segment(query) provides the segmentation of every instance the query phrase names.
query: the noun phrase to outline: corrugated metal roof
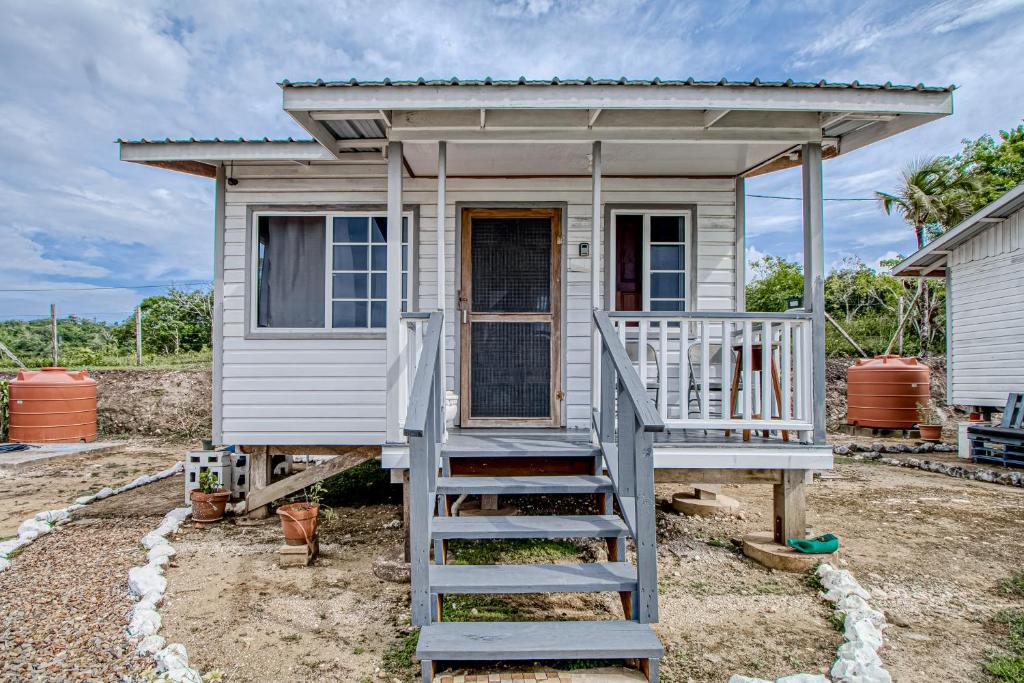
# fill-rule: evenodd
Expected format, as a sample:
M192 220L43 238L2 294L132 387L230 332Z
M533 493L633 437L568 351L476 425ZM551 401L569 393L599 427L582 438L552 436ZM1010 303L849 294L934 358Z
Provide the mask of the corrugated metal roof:
M616 79L598 79L591 77L580 79L554 77L546 80L531 80L524 77L508 80L487 78L481 79L426 79L421 77L415 80L393 80L388 78L378 81L361 81L354 78L347 80L327 81L320 79L313 81L296 81L282 80L277 84L283 88L317 87L400 86L502 86L587 86L592 85L653 86L732 87L804 88L821 88L947 92L955 90L955 85L944 86L908 85L893 84L890 80L883 84L860 83L856 80L848 83L840 82L829 82L823 79L815 82L800 82L789 79L785 81L763 81L758 78L748 81L731 81L725 78L715 81L702 81L691 78L680 80L655 78L642 80L622 78Z
M892 270L893 275L913 276L927 273L937 277L944 276L946 271L945 259L949 252L997 223L990 222L985 219L1005 219L1024 208L1024 183L1021 183L955 226L920 250L909 256Z
M242 137L231 139L224 139L216 138L204 139L191 138L185 139L177 139L167 138L160 140L153 140L145 138L131 140L127 139L119 138L114 142L121 144L184 144L197 143L204 144L227 143L268 144L279 144L298 143L321 144L314 139L294 139L290 137L282 139L273 139L266 137L259 139L247 139Z

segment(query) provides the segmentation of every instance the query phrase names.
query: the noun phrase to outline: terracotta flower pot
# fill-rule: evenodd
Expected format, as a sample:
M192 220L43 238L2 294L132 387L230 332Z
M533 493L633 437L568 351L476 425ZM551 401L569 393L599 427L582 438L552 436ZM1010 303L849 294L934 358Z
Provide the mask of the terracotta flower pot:
M918 427L922 440L932 442L941 442L942 424L919 424Z
M193 520L200 522L210 522L219 520L223 518L227 503L230 498L230 492L221 490L211 493L204 493L198 490L192 490L191 495Z
M280 517L286 545L307 545L311 543L316 533L318 519L319 505L299 502L283 505L277 508L276 512Z

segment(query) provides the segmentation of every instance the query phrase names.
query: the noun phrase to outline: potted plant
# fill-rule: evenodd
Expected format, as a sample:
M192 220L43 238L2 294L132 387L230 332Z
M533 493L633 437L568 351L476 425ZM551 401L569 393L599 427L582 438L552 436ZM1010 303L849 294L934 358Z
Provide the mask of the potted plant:
M942 418L929 402L928 404L918 403L917 408L919 422L918 427L922 439L931 442L941 442L942 425Z
M230 492L223 489L217 477L211 470L201 471L199 478L199 488L191 492L192 512L193 520L200 522L213 522L223 518L226 506L230 496Z
M316 535L320 502L325 491L322 482L318 482L311 487L303 491L304 500L285 504L277 508L276 512L280 517L286 545L312 545Z

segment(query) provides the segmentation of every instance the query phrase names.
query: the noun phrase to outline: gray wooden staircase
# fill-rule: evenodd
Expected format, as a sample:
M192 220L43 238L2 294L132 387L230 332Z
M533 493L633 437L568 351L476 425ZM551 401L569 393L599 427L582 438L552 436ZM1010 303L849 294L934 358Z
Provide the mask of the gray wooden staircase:
M442 313L430 313L404 427L410 443L410 546L412 585L412 623L421 628L417 651L425 683L433 680L437 663L595 659L635 660L650 681L656 681L663 648L650 626L658 618L652 434L664 427L607 318L595 313L602 344L601 410L595 415L595 432L600 446L511 436L475 443L471 438L443 447L443 383L440 373ZM441 596L463 594L535 594L570 592L616 592L621 596L622 620L519 622L445 622ZM448 541L474 539L563 539L567 538L603 538L607 546L607 561L575 564L446 565ZM451 517L452 501L461 495L594 495L601 514L498 517ZM594 464L590 475L484 476L452 476L450 464L453 458L524 457L553 458L589 456ZM632 539L637 563L627 561L626 539Z

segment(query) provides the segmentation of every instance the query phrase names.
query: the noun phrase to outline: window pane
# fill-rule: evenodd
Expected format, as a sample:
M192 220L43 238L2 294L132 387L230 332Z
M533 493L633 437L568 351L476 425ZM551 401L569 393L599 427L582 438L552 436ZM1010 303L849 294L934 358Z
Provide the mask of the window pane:
M651 216L650 221L650 242L683 242L685 233L683 228L685 219L681 216Z
M339 328L365 328L367 325L367 302L361 302L337 301L339 302L333 302L333 327Z
M380 328L386 327L386 302L380 301L373 301L371 304L371 327Z
M325 218L321 216L263 216L258 219L257 309L257 326L285 328L324 328L324 281L326 265L325 242Z
M408 286L407 282L408 278L408 274L403 272L402 275L402 298L405 299L408 297Z
M683 260L684 248L680 246L651 245L651 259L650 268L653 270L683 270Z
M656 300L650 302L650 311L684 311L685 309L683 300Z
M368 240L368 222L366 217L336 217L333 221L333 238L334 242L359 242L366 243Z
M368 289L367 274L363 273L335 273L333 277L332 297L336 298L355 299L363 299L367 298Z
M409 239L408 234L409 221L407 217L403 217L402 222L402 243L408 243Z
M362 270L364 271L368 269L368 246L333 246L334 262L333 266L334 270Z
M683 296L683 275L679 273L651 273L651 298L677 298Z
M372 241L375 243L385 243L387 236L387 217L372 217L372 228L371 232L372 236Z
M373 273L371 276L371 298L380 299L386 299L386 294L387 278L386 273Z
M402 267L403 271L408 271L408 246L403 244L402 249Z
M386 246L372 246L372 270L379 271L386 271L387 267L387 250Z

